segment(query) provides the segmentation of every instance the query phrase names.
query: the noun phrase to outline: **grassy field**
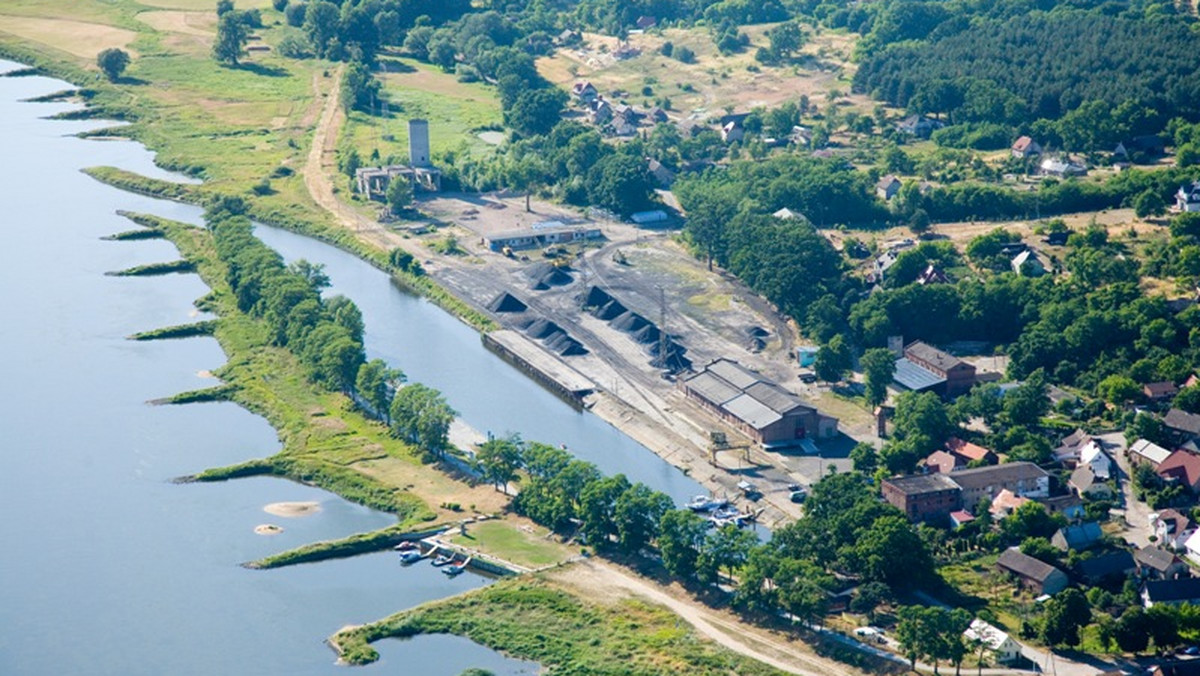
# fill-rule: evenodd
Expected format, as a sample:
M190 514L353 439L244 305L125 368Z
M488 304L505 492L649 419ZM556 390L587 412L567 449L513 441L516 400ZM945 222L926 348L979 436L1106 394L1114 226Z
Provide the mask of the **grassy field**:
M503 581L477 592L422 606L375 623L340 633L334 637L346 661L360 665L379 658L368 642L390 637L403 637L426 633L454 633L513 656L538 662L557 673L592 674L598 676L613 674L687 674L691 676L770 675L782 673L772 668L741 657L702 638L667 610L632 599L608 600L584 600L566 592L556 581L538 576Z
M525 525L516 527L504 521L488 521L470 526L466 535L457 534L450 538L450 542L530 568L538 568L562 562L578 552L578 548L568 547L548 538L550 532L541 526Z

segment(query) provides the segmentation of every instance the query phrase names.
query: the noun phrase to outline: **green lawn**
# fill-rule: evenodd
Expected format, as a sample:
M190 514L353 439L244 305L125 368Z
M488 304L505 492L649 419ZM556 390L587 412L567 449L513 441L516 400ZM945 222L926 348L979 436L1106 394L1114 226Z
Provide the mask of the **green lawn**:
M450 539L453 543L485 553L530 568L537 568L557 563L565 560L573 553L573 549L555 541L546 539L548 531L541 527L533 527L526 531L513 522L497 520L469 525L467 536L457 535Z

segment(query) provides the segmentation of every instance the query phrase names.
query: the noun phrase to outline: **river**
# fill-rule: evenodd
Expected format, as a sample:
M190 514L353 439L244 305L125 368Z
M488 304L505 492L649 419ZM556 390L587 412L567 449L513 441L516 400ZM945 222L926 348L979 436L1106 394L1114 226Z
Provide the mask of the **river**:
M0 78L0 177L6 208L0 223L0 281L4 282L0 394L0 508L7 517L0 526L0 624L0 674L344 674L322 640L339 628L490 583L473 573L449 579L428 566L400 567L390 552L268 571L248 571L237 564L301 544L383 527L395 520L317 489L267 477L216 484L173 485L172 477L274 453L279 443L267 422L232 404L153 407L149 400L216 383L205 374L226 359L214 339L133 342L124 338L134 332L201 319L192 302L208 290L195 274L129 279L103 273L179 257L171 243L159 241L112 242L99 238L134 227L115 211L138 211L198 224L200 209L118 191L79 173L82 167L110 165L169 180L187 180L153 166L153 155L135 142L80 140L72 134L105 125L98 121L50 121L42 118L75 106L20 101L69 86L47 77ZM561 444L610 473L621 472L681 500L702 491L698 484L593 414L574 410L482 347L477 333L435 306L393 287L386 275L338 249L280 230L259 225L258 234L290 260L300 257L326 265L335 292L350 296L364 312L367 352L405 370L410 379L441 389L466 422L480 430ZM379 644L383 659L362 673L404 673L419 669L425 676L453 676L474 665L502 675L532 673L537 665L503 657L462 638L435 636ZM263 507L279 501L317 501L321 510L302 519L271 516ZM278 536L257 535L254 526L270 523L284 528ZM0 60L0 73L19 67Z
M197 223L198 209L117 191L78 172L83 166L112 165L167 179L143 147L125 141L88 141L69 136L104 123L39 119L73 106L18 101L68 87L65 83L42 77L0 78L0 182L5 200L0 225L0 309L5 320L0 325L0 509L0 627L0 675L241 674L346 674L322 640L345 624L366 622L414 605L486 584L488 579L468 574L451 580L427 565L402 568L390 553L268 571L245 570L237 564L307 542L375 529L395 520L316 489L266 477L216 484L176 485L173 477L273 453L279 445L267 422L230 403L153 408L146 401L215 383L201 374L220 365L226 357L210 338L143 343L125 340L127 334L199 318L191 303L208 291L195 275L131 278L108 277L105 272L179 257L173 246L163 241L111 242L99 238L132 227L116 210L142 211ZM417 664L425 676L455 676L471 665L503 674L532 673L537 665L504 658L463 638L440 636L382 643L383 660L361 673L404 673ZM265 513L264 506L275 501L316 501L322 509L314 516L286 519ZM257 536L253 528L268 522L285 528L279 536ZM0 61L0 73L18 65Z

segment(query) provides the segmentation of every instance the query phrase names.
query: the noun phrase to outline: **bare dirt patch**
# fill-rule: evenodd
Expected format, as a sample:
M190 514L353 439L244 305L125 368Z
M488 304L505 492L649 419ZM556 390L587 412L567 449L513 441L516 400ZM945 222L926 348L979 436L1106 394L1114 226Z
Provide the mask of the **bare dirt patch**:
M207 38L212 37L215 33L216 16L214 12L158 11L148 11L137 14L137 19L157 30Z
M122 48L126 50L137 34L132 31L98 23L92 23L61 19L0 15L0 31L10 33L24 39L38 42L82 58L94 59L99 52L107 48Z
M141 0L140 4L150 7L155 7L167 9L190 10L212 10L216 3L211 0ZM250 9L255 8L264 9L271 6L270 0L238 0L237 9Z
M262 524L255 527L254 532L260 535L276 535L282 533L284 529L274 524Z

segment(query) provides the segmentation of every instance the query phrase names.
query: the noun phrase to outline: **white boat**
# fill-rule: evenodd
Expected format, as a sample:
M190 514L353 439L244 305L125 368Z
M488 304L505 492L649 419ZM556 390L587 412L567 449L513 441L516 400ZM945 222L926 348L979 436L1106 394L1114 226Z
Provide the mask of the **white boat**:
M465 563L447 566L441 569L443 573L451 577L456 576L464 572L467 566Z
M415 563L424 557L419 550L413 549L400 552L400 559L403 564L408 564Z
M446 566L454 562L455 556L450 553L440 555L432 561L432 566L439 567Z
M697 512L708 512L728 505L728 500L716 498L711 496L697 495L685 505L688 509Z

